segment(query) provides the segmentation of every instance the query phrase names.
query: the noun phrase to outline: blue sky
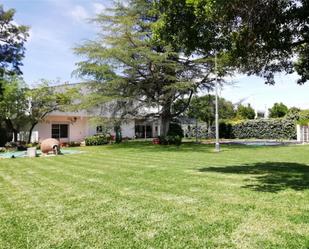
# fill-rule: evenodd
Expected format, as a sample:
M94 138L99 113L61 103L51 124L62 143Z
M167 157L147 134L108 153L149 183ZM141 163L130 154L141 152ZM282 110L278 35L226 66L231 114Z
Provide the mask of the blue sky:
M77 62L81 59L73 54L72 48L86 40L96 38L96 26L86 21L110 5L112 1L92 0L2 0L5 9L10 8L16 9L15 22L30 26L30 37L26 46L27 50L23 69L25 81L30 85L35 85L39 79L58 80L61 82L77 82L80 80L71 76ZM277 83L274 87L265 85L263 79L254 76L248 77L241 75L236 75L228 81L234 83L230 86L225 86L220 92L222 96L235 103L242 99L246 99L244 103L250 102L254 108L261 110L271 107L274 102L282 102L289 106L295 106L309 109L309 82L302 86L296 85L296 75L277 75Z

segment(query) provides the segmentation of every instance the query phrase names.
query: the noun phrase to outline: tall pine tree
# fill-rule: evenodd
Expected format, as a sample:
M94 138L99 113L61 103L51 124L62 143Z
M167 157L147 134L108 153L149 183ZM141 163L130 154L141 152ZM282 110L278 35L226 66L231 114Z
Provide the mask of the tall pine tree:
M84 61L77 63L78 68L76 72L90 82L91 92L86 101L91 106L106 104L112 108L114 115L122 118L133 117L137 115L146 117L155 116L160 117L161 123L160 134L165 135L168 131L169 125L173 118L182 113L188 106L194 93L205 88L212 88L214 81L213 74L214 66L212 61L206 62L187 58L178 53L172 46L157 39L152 30L157 24L158 17L154 1L140 0L131 0L128 5L117 4L112 8L107 10L108 15L103 13L97 16L94 21L98 24L101 30L97 40L89 41L75 49L76 53L84 57ZM173 104L178 100L183 100L185 104L181 110L174 109Z

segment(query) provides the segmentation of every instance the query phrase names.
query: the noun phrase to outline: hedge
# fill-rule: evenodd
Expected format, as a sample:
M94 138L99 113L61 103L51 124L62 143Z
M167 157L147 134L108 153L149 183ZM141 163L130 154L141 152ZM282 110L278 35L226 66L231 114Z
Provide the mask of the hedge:
M243 139L247 138L266 139L296 139L297 135L296 126L295 121L287 119L282 118L282 119L279 118L275 119L266 119L250 120L239 123L234 125L228 124L221 124L221 130L223 138L236 138Z

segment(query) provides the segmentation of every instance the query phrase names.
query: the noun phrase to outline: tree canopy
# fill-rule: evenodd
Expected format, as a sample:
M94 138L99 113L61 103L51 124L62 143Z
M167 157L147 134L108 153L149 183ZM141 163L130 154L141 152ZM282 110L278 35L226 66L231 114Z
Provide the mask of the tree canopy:
M240 104L237 108L237 117L241 119L254 119L255 117L255 112L254 110L250 105L249 103L247 106L241 105Z
M2 95L0 98L0 121L4 122L6 129L7 134L9 134L8 138L14 133L14 140L17 141L17 133L23 128L27 125L28 118L27 114L28 108L28 100L26 94L27 89L26 85L20 77L14 76L7 76L2 81L0 78L0 83L2 86L3 92L2 90Z
M177 116L187 108L193 94L200 90L211 88L215 79L213 75L214 67L213 61L201 61L186 57L180 53L170 44L157 39L153 31L154 27L158 24L158 12L155 7L155 2L142 0L133 0L127 5L117 4L112 8L107 10L108 14L100 14L94 20L99 26L101 31L97 40L90 41L74 49L77 54L82 56L86 59L78 64L77 74L92 83L92 92L89 96L93 105L100 105L108 102L117 115L125 118L131 115L146 117L152 116L161 118L161 135L167 135L169 124L173 118ZM172 107L177 100L183 100L183 109L176 111Z
M269 109L269 117L272 118L280 118L286 116L289 110L287 106L282 103L276 103L272 106L273 107Z
M210 0L163 0L158 3L161 12L160 21L156 28L159 36L165 40L172 40L178 47L182 47L187 54L197 53L208 56L214 49L225 55L226 64L244 73L253 74L264 77L267 83L274 84L274 73L279 72L291 73L296 71L299 75L298 83L305 83L309 78L309 35L308 31L309 21L309 2L305 0L267 0L263 1L239 0L220 1Z
M28 27L21 25L16 24L13 20L15 12L14 8L6 11L0 3L0 77L2 77L6 74L12 75L13 74L22 74L20 66L22 66L22 59L24 58L25 48L24 46L28 36Z
M27 93L28 105L28 118L29 130L28 143L30 143L32 132L34 128L40 121L44 120L45 117L52 112L57 111L63 111L67 110L73 99L76 93L76 89L72 88L73 87L69 88L65 86L58 86L56 87L50 86L49 82L45 80L41 80L43 81L33 89L28 89Z
M193 98L189 107L183 115L187 116L190 118L198 119L199 120L207 123L208 126L212 126L215 120L215 96L210 94L201 97L197 96ZM219 108L219 115L220 119L232 119L236 116L236 112L234 109L234 105L229 101L223 98L219 98L218 100ZM181 103L176 103L175 107L177 108L181 108Z

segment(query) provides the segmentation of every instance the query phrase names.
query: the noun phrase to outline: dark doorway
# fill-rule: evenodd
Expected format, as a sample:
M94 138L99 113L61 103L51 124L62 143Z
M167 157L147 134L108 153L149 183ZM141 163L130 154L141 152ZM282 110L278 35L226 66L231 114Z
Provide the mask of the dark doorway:
M135 125L135 137L138 138L145 138L145 136L146 134L146 138L152 138L152 126L150 125L146 125L139 124Z

